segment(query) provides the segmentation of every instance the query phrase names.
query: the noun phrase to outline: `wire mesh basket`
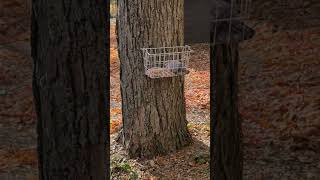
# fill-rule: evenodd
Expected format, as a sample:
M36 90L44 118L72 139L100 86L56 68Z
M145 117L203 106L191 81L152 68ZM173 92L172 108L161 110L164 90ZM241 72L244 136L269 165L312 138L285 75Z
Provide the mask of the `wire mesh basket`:
M148 77L153 78L161 78L166 77L181 76L189 73L188 68L190 56L193 51L192 51L190 46L176 46L175 47L171 47L149 48L142 48L144 61L145 73Z
M211 0L212 8L210 12L211 16L212 27L213 37L213 44L224 44L232 42L238 42L243 41L249 39L254 35L254 31L248 26L243 22L250 19L251 5L251 0L231 0L227 1L223 0Z

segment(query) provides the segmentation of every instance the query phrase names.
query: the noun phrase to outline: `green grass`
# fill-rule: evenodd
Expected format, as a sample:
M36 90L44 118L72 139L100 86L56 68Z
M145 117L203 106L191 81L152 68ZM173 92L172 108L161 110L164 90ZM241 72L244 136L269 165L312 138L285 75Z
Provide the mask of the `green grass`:
M140 179L138 173L135 171L133 169L129 163L125 162L120 163L114 162L112 162L112 166L113 166L112 170L111 175L113 174L117 176L118 175L124 176L128 177L129 175L129 180L138 180Z

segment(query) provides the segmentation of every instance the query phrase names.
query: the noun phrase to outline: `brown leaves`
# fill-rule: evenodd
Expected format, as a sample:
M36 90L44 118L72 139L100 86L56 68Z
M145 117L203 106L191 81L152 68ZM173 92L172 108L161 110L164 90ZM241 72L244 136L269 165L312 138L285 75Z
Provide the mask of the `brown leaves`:
M122 124L122 123L121 119L116 119L118 120L114 120L110 122L110 134L114 134L114 133L118 132Z
M121 108L111 108L110 113L111 117L110 122L110 134L114 134L114 133L118 132L119 128L120 129L122 122L122 117L121 112L122 114Z
M35 149L20 149L16 150L14 149L10 149L5 151L0 151L0 170L3 169L11 168L21 166L31 166L35 168L37 165L37 153Z
M194 89L186 92L186 101L187 107L192 107L202 109L209 109L210 105L210 99L209 92L207 90L201 89Z
M201 71L195 71L191 69L190 73L186 77L186 92L185 90L186 104L187 108L191 108L208 109L210 108L210 88L209 90L210 84L210 77L209 72Z

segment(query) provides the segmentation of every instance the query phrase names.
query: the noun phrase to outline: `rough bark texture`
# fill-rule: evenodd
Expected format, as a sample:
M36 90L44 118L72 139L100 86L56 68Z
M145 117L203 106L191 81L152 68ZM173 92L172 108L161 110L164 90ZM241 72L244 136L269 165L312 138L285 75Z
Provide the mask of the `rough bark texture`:
M34 64L33 69L33 90L38 122L39 179L45 180L52 179L60 180L65 179L77 179L81 180L98 179L105 180L109 173L107 167L109 162L107 155L108 150L106 145L107 135L107 86L108 79L105 73L107 62L107 15L106 11L107 1L100 0L94 1L59 0L52 1L34 0L32 15L32 55Z
M238 91L238 62L239 58L238 49L238 44L229 44L215 45L211 44L211 96L211 136L213 139L213 143L211 147L211 179L220 180L242 180L242 158L241 135L241 121L238 114L238 99L237 95Z
M121 66L121 85L123 120L123 130L121 134L123 142L131 157L151 157L158 154L165 154L174 151L190 143L191 138L187 130L187 125L185 108L184 87L184 77L163 78L157 79L151 79L144 75L144 68L141 48L146 47L158 47L183 45L183 0L124 0L118 2L119 11L118 14L118 29L119 51Z

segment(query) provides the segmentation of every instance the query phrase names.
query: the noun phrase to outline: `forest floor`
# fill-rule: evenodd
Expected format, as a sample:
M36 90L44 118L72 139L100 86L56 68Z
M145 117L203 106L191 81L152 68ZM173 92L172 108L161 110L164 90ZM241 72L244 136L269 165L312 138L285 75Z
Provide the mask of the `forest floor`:
M243 120L244 166L244 179L253 180L287 179L292 180L317 180L320 176L320 27L311 28L302 30L281 30L273 33L271 24L259 24L256 28L256 36L252 39L241 44L240 53L241 57L239 65L239 89L240 113ZM0 180L32 180L37 179L36 130L36 118L34 113L32 91L32 61L30 57L29 36L29 23L16 17L24 17L22 7L15 4L13 0L4 0L0 3L7 3L2 14L4 18L0 19L0 157ZM151 160L141 161L134 159L129 159L121 146L114 141L121 119L121 103L119 77L119 64L114 33L114 24L112 24L111 45L111 133L111 159L113 179L128 179L138 177L146 179L209 179L209 141L210 137L209 116L209 48L207 44L196 44L191 46L195 51L191 59L190 73L186 77L185 94L186 98L188 127L194 140L193 144L173 154L166 156L159 156Z

